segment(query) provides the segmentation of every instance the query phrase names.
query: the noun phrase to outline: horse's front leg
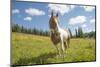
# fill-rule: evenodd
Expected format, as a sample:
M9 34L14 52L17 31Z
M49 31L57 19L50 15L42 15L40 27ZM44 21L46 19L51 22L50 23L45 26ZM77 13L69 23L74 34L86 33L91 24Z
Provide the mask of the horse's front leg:
M64 41L62 36L60 36L61 40L61 48L63 59L64 57L65 49L64 45Z
M60 55L60 52L56 44L55 46L57 51L56 55Z

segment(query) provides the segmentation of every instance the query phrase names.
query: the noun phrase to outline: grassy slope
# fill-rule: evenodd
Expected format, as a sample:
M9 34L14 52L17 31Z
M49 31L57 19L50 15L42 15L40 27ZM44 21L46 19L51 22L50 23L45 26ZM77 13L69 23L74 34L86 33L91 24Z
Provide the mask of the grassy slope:
M53 63L67 62L71 62L84 61L95 61L95 40L91 39L92 40L88 39L71 39L70 49L69 47L67 50L67 52L65 60L62 60L62 58L57 58L56 55L56 50L51 41L50 38L42 36L31 35L27 34L16 33L12 33L12 64L18 65L22 65L37 64Z

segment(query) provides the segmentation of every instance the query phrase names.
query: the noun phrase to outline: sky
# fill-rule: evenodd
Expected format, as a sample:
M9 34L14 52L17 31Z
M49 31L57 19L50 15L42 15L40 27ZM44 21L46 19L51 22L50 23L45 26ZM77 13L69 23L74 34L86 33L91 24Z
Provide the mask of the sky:
M51 15L51 11L54 11L55 15L57 12L59 15L59 25L60 27L65 29L66 28L70 28L73 35L74 33L75 35L75 29L79 27L82 27L83 31L86 32L95 31L95 22L96 24L95 17L95 6L76 5L60 4L46 3L30 2L24 2L16 1L12 1L12 5L11 14L12 12L11 19L12 19L11 22L16 24L20 24L18 25L23 26L27 28L36 28L42 30L49 30L49 20Z

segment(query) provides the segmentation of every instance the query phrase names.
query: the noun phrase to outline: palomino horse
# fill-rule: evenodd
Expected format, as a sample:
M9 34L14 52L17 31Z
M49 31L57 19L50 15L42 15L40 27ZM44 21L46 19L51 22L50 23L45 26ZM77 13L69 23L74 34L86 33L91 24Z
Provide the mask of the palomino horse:
M49 21L49 27L50 27L50 36L51 36L51 40L55 46L57 50L59 55L64 57L64 55L66 52L65 51L69 47L69 43L70 43L70 33L68 29L65 30L65 29L60 28L59 24L58 13L56 14L56 16L53 15L53 12L51 13L51 17ZM58 48L57 45L58 43L61 43L61 44L59 44L60 45L60 50ZM61 50L61 51L60 51Z

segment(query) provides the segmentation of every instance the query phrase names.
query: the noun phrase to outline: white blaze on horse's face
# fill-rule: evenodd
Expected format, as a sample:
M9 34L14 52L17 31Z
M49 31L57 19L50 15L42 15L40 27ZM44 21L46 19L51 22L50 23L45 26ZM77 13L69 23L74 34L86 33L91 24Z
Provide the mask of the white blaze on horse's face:
M49 23L50 25L51 30L52 29L56 29L57 27L58 21L58 17L54 16L52 16Z
M58 24L59 20L58 22L58 17L56 18L55 19L56 24Z

